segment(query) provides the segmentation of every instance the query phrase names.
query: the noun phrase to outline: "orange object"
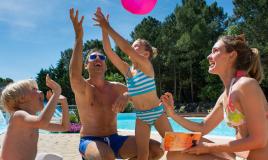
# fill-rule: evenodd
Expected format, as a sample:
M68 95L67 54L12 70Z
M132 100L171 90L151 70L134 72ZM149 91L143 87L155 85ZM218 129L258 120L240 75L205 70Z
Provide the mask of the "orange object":
M162 146L165 151L181 151L189 148L193 146L197 145L201 137L201 132L193 132L189 133L177 132L166 132L165 135L164 139L162 143Z

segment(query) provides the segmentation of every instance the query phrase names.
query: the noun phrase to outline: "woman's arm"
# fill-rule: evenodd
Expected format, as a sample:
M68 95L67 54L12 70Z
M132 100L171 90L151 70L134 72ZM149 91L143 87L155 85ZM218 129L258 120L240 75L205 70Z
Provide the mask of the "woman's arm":
M185 152L196 154L199 154L213 152L238 152L243 151L260 149L267 146L268 131L267 126L267 120L265 114L265 107L266 103L265 97L257 81L252 79L251 80L247 79L241 86L239 90L233 91L233 97L238 97L238 102L241 107L246 118L246 128L248 132L248 136L241 139L230 141L227 143L222 144L212 143L206 143L190 149Z
M168 92L161 96L161 99L164 105L166 111L169 116L185 128L191 131L196 132L201 132L203 136L204 135L208 133L214 128L223 120L222 101L223 94L220 96L216 104L213 109L207 117L205 117L204 121L200 123L191 121L181 116L176 114L174 110L174 103L172 94Z

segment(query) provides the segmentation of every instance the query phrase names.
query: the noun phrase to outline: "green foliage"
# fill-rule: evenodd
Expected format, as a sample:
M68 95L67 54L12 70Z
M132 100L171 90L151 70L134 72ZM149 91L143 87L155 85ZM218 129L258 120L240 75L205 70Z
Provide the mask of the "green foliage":
M0 76L0 105L2 103L1 100L1 95L2 91L5 87L6 86L11 83L13 82L13 80L9 78L1 78Z
M230 19L231 23L232 23L236 24L241 32L241 33L245 34L246 38L251 46L251 47L258 48L260 52L265 78L262 83L261 86L267 96L268 94L268 81L267 77L268 71L268 20L268 1L266 0L235 0L233 1L234 7L234 14Z
M80 121L78 116L75 115L77 114L70 114L69 117L69 121L72 123L79 123Z
M185 113L186 111L185 110L186 106L182 105L182 107L181 105L178 111L178 113Z
M121 74L117 73L112 74L114 73L109 73L107 74L106 75L106 80L111 81L119 82L124 83L125 82L124 78Z
M0 89L4 87L10 83L14 82L13 81L13 80L9 78L5 78L5 79L0 77Z
M205 77L209 76L207 72L207 68L201 66L207 64L201 63L207 56L211 47L215 41L223 32L225 27L224 22L226 18L226 14L224 14L222 8L217 7L217 3L213 3L209 6L202 0L187 0L183 1L181 6L176 6L174 11L163 23L163 29L167 35L162 37L165 41L161 42L168 53L167 57L163 57L168 63L164 66L167 73L162 73L166 76L172 78L164 83L168 84L172 84L174 85L165 86L166 90L171 91L173 90L175 97L179 102L194 102L202 100L201 91L207 82ZM168 41L167 45L164 44Z
M129 113L134 111L134 107L132 103L128 103L127 106L126 106L124 111L122 112L126 113Z

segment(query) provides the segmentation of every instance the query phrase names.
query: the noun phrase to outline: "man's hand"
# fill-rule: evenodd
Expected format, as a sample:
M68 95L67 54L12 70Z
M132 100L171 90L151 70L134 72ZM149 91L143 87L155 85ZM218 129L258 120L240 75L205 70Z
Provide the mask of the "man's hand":
M128 98L129 98L127 94L122 94L124 95L119 96L116 101L113 105L112 107L112 111L116 113L121 112L123 112L125 108L126 104L127 106Z
M84 19L84 16L81 17L80 22L78 19L78 15L79 13L77 9L75 15L74 14L74 10L72 7L70 10L70 18L72 21L76 36L76 39L83 39L83 28L82 24Z

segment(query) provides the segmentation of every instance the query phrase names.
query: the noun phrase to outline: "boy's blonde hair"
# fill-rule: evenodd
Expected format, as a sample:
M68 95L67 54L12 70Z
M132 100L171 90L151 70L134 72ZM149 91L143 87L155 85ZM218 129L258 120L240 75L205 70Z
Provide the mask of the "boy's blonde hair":
M20 105L23 101L24 96L26 96L26 94L34 88L38 88L36 81L32 79L27 79L29 80L23 80L7 85L3 91L2 90L1 100L4 106L4 109L8 112L12 112L16 111L20 109L19 107Z

